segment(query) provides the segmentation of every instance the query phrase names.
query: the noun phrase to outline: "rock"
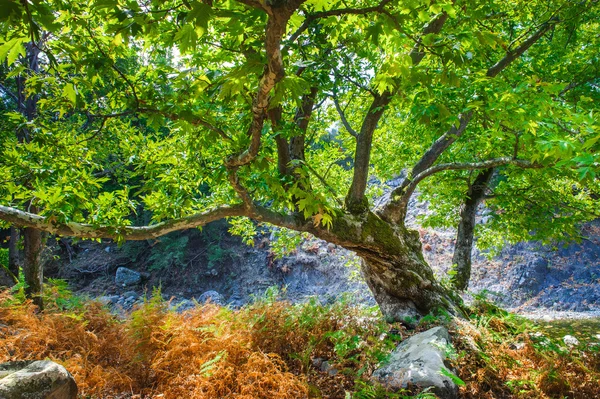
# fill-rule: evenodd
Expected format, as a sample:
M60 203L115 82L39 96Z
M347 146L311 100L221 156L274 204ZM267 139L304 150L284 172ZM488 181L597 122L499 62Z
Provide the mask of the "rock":
M381 384L387 389L398 390L412 386L416 386L423 389L430 387L434 393L443 399L453 399L458 397L458 388L454 380L447 375L454 375L445 364L448 350L451 346L450 335L445 327L436 327L415 335L404 341L395 349L387 363L373 373L372 379Z
M127 299L129 300L133 300L134 301L138 299L139 298L139 294L138 294L134 291L126 291L122 296ZM134 299L131 299L132 298Z
M563 341L567 346L571 347L578 346L580 342L579 341L578 339L570 335L566 335L563 337Z
M200 303L205 303L209 302L213 304L222 305L223 303L223 298L221 294L215 291L212 290L204 292L199 298L198 301Z
M525 343L521 342L516 342L518 343L511 343L509 346L510 349L513 350L523 350L521 349L525 348Z
M192 309L197 305L194 301L188 299L184 299L178 302L174 303L172 303L168 309L176 311L177 313L181 313L187 310Z
M96 300L104 305L112 305L116 303L117 303L120 298L118 295L112 295L108 296L103 296L96 298Z
M121 286L129 286L139 284L143 278L139 272L129 269L125 267L119 267L116 272L115 283Z
M334 376L338 374L338 370L333 367L329 362L330 361L323 361L320 366L319 369L320 367L321 372L325 372L329 374L330 376Z
M74 379L70 373L62 366L51 361L45 360L41 361L19 361L0 364L0 398L5 399L77 399L78 389Z

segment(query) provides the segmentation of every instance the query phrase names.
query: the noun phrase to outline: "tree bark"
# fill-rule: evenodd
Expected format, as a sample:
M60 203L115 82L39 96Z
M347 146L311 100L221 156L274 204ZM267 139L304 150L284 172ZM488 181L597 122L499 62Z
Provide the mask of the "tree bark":
M458 227L454 252L452 261L453 267L456 273L452 276L451 281L452 286L461 291L467 289L471 274L472 261L471 257L473 242L476 214L478 206L484 197L487 186L494 171L493 167L480 172L474 182L469 188L466 198L461 210L461 218Z
M32 228L25 228L23 231L24 255L23 264L23 270L25 281L27 285L25 292L27 297L32 299L34 304L38 306L40 310L43 309L43 266L41 261L41 257L43 246L42 231Z
M18 247L19 235L19 229L15 226L11 226L10 229L9 252L8 269L14 276L18 278L19 274L19 251Z
M433 271L424 259L418 233L403 226L393 226L371 212L361 215L346 214L334 220L333 226L329 232L321 231L320 238L336 243L357 253L362 259L362 269L363 275L387 321L414 321L436 309L442 309L456 315L464 315L460 299L436 281Z

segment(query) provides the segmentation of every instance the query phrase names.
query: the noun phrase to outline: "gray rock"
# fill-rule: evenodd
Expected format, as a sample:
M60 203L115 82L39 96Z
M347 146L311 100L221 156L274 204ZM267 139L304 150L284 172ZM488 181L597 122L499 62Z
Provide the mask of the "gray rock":
M0 364L0 398L5 399L77 399L78 389L74 379L70 373L62 366L51 361L45 360L41 361L19 361Z
M563 337L563 341L567 346L572 347L576 346L580 344L579 340L573 336L569 335L566 335Z
M123 297L129 299L127 300L132 300L134 301L138 299L139 298L139 294L138 294L134 291L127 291L122 295ZM132 298L134 299L131 299Z
M96 300L104 305L112 305L116 303L117 303L120 298L118 295L112 295L108 296L102 296L97 298Z
M411 386L416 386L423 389L431 387L433 392L443 399L453 399L458 397L458 387L448 375L452 373L445 364L448 353L452 348L450 337L446 328L442 327L436 327L422 333L417 334L402 342L394 351L385 365L374 372L372 378L390 390L397 390Z
M329 362L330 361L323 361L320 366L320 368L321 372L325 372L332 376L334 376L338 374L338 370L333 367Z
M172 310L176 311L177 313L181 313L187 310L194 308L197 304L193 301L188 299L183 299L183 300L176 302L172 302L169 308Z
M222 305L223 303L223 298L221 294L215 291L212 290L204 292L199 298L198 301L200 304L209 302L213 304Z
M129 286L139 284L143 278L139 272L129 269L125 267L119 267L116 272L115 283L121 286Z

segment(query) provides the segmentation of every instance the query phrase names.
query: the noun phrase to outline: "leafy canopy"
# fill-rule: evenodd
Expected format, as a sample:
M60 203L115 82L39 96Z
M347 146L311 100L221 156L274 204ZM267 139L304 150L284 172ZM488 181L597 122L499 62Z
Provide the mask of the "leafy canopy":
M600 128L597 117L600 102L599 15L597 1L399 1L178 0L3 1L0 13L0 104L4 116L0 123L0 204L25 210L32 205L55 223L80 222L115 228L141 223L145 211L156 222L190 216L227 204L239 204L245 195L279 213L295 213L324 229L344 210L344 201L355 177L357 145L370 115L384 109L368 149L367 173L371 181L386 181L413 166L443 133L461 124L461 116L472 115L463 135L437 158L437 163L476 163L501 157L526 160L537 167L524 169L510 164L498 166L489 200L489 222L485 226L490 246L498 243L495 231L515 240L532 236L555 237L575 234L574 224L598 216ZM455 224L467 188L478 170L442 170L419 184L435 212L427 221L435 225ZM282 168L278 163L284 147L300 142L302 156L289 156ZM253 231L250 225L236 218L234 229L247 236ZM381 185L371 184L366 195L371 204L381 192ZM518 54L493 77L488 71L500 61ZM541 29L541 33L522 55L516 51ZM266 89L267 107L256 111L262 89ZM36 115L25 115L26 101L35 101ZM377 96L389 96L389 103L373 108ZM427 32L442 16L445 20L439 32ZM286 6L291 9L287 19L273 16ZM31 68L32 54L38 54L39 67ZM274 70L275 82L271 89L266 79ZM232 167L236 157L250 156ZM22 131L28 132L28 140L18 139ZM256 136L260 141L259 150L253 151Z

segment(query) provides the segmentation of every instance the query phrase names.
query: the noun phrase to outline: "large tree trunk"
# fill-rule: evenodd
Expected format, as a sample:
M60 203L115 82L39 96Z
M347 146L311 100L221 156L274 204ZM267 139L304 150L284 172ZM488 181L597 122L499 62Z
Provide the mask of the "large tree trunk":
M8 270L12 273L14 277L18 278L19 274L19 251L18 247L19 235L19 230L16 226L11 226L10 228L9 251Z
M451 279L451 283L457 290L465 290L467 289L471 274L472 261L471 256L472 252L476 213L479 204L485 196L485 192L490 179L495 169L491 168L482 171L477 177L474 182L469 188L466 199L461 210L461 218L458 226L457 235L452 263L455 273Z
M41 257L43 246L42 231L32 228L25 228L23 231L24 257L23 262L23 271L25 282L27 286L25 292L27 297L32 299L35 305L43 310L43 267Z
M418 233L401 226L394 226L383 220L373 213L369 212L359 216L347 214L336 219L331 230L332 236L322 234L322 238L335 242L355 252L363 259L362 268L364 277L383 313L388 321L413 321L438 308L456 315L462 315L461 299L436 281L433 271L424 259Z

